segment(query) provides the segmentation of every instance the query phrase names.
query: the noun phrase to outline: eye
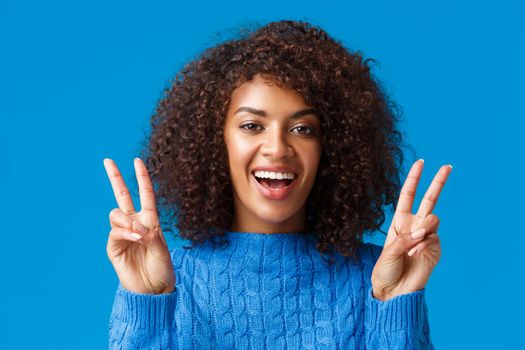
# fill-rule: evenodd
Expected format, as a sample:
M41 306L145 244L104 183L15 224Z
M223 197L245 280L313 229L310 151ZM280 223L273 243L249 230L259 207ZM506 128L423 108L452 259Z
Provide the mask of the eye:
M302 126L299 126L292 128L292 130L297 129L298 134L309 135L315 134L315 129L311 127Z
M242 125L241 124L240 128L245 130L252 131L258 131L262 129L260 126L254 123L247 123ZM261 129L256 129L259 128Z

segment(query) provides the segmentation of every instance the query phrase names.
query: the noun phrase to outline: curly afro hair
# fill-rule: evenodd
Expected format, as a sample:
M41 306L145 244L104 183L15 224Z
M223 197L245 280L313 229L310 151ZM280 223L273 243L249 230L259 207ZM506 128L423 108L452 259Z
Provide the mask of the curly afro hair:
M334 249L342 255L357 258L357 249L365 233L379 230L385 219L383 207L392 204L395 209L400 187L399 173L403 162L402 135L397 129L400 115L398 106L390 100L384 90L372 75L369 63L375 60L363 58L361 52L350 52L319 27L300 21L283 20L266 24L237 38L207 49L178 72L158 103L151 119L151 134L143 155L155 186L159 208L169 216L162 223L164 231L173 231L172 225L178 229L180 237L190 240L193 246L208 240L214 241L223 236L233 222L234 209L232 184L229 176L227 153L223 138L223 129L232 91L258 73L273 76L277 85L297 90L307 103L315 107L321 122L322 135L321 139L322 153L315 182L307 200L306 211L309 225L318 236L317 248L321 255L333 256Z

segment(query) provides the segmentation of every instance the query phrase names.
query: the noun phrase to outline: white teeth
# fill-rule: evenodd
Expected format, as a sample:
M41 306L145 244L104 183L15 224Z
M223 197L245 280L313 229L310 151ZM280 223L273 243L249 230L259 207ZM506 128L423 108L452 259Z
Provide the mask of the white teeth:
M255 171L255 176L259 178L280 179L290 179L292 180L297 176L293 173L271 172L265 171Z

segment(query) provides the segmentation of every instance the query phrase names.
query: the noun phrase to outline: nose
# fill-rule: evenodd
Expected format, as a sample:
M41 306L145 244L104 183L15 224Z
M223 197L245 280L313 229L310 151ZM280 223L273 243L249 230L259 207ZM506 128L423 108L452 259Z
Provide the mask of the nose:
M285 158L292 157L295 153L292 146L288 143L287 134L280 131L275 132L271 132L267 133L267 136L264 141L262 148L262 152L265 157L272 158L276 160Z

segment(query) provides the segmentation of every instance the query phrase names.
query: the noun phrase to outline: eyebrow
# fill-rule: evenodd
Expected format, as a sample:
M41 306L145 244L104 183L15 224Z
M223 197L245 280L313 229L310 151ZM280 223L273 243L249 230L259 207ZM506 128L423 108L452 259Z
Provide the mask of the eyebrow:
M262 117L266 117L267 115L265 111L249 107L239 107L234 113L234 115L238 113L243 111L258 115ZM301 117L305 115L312 114L317 115L317 114L316 110L312 108L308 108L294 113L290 116L293 119Z

